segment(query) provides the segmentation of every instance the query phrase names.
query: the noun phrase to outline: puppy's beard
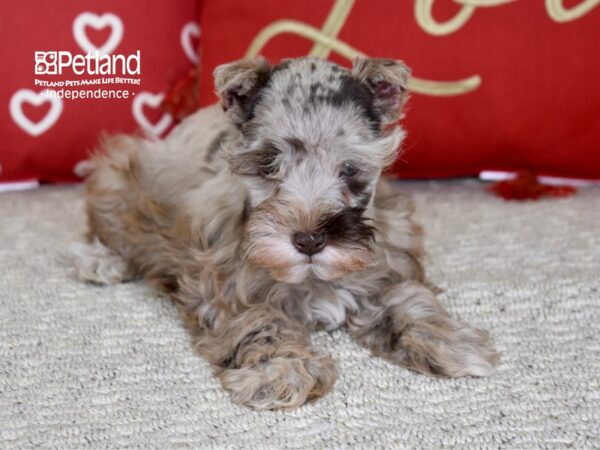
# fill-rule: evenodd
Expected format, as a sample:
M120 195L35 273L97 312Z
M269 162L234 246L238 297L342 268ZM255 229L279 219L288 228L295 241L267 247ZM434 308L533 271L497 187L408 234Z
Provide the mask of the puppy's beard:
M310 258L298 252L293 246L289 238L277 237L262 237L255 240L248 249L248 258L257 266L268 269L275 280L292 284L299 283L306 279L310 272Z
M332 245L328 245L323 250L312 257L311 269L315 276L320 279L326 281L332 281L340 278L350 273L364 270L372 264L374 259L374 254L368 247L361 247L345 248Z
M350 273L366 269L373 261L373 252L365 247L359 247L345 248L332 245L328 245L320 252L310 257L298 252L292 244L288 235L277 237L262 237L254 241L249 248L248 257L255 265L269 270L273 278L278 281L293 284L301 283L312 273L316 278L326 281L332 281L340 278Z

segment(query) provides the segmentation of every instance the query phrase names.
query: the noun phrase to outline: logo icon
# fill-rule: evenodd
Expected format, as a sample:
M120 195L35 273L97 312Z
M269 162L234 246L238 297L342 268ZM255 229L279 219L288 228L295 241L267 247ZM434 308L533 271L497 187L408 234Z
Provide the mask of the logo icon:
M35 51L35 75L54 75L58 73L58 57L56 51L42 52L44 51Z

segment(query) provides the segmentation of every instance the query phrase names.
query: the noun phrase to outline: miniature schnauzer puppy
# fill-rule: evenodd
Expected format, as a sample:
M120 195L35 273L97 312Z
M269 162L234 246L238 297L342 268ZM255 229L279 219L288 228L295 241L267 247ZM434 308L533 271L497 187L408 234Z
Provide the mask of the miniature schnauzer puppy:
M452 318L436 298L436 288L427 281L421 260L423 254L421 230L412 220L412 202L379 177L396 158L405 134L399 123L407 96L408 68L399 60L357 58L350 70L319 58L305 57L271 65L263 59L242 60L218 67L213 74L220 104L202 110L185 120L162 141L129 136L108 137L93 163L95 168L85 182L89 231L86 243L74 247L78 277L95 283L113 283L141 277L160 290L168 292L184 317L198 352L209 361L235 402L259 409L294 408L331 391L337 374L333 358L310 344L309 331L345 326L357 341L378 356L421 373L453 377L490 375L498 358L487 333Z

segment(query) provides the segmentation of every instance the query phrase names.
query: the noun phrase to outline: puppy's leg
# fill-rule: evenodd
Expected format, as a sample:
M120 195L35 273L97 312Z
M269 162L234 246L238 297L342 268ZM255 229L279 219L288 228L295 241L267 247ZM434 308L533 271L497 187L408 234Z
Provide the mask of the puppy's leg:
M68 250L63 256L71 262L76 278L83 281L100 284L114 284L130 280L134 278L134 273L126 260L102 244L97 237L93 237L90 242L76 242L70 245Z
M139 139L126 136L116 136L104 139L102 146L105 150L85 163L88 170L86 182L86 207L88 226L87 236L84 242L74 242L62 256L72 264L75 277L83 281L101 284L113 284L133 279L136 274L132 264L126 257L134 231L136 207L140 202L135 183L139 177L133 171L139 172L138 153Z
M157 201L149 190L148 174L142 162L142 156L160 152L159 144L128 136L114 136L105 139L101 147L105 150L97 154L91 161L93 170L86 179L85 194L88 229L87 244L74 243L70 249L70 258L73 263L76 276L82 280L103 284L117 283L143 275L157 287L168 291L166 285L170 283L173 263L165 254L170 253L177 235L176 217L171 206Z
M196 349L215 366L217 374L225 388L230 391L234 402L246 405L256 409L287 409L300 406L306 402L323 396L332 389L336 376L336 368L332 358L311 348L306 328L288 317L282 312L266 305L261 305L250 308L233 319L222 322L208 330L197 334L195 340Z
M411 281L397 285L375 304L366 304L360 313L349 320L350 330L359 342L377 355L409 368L426 374L456 377L465 376L486 376L491 374L500 356L494 349L487 332L475 328L451 318L429 288L417 282Z

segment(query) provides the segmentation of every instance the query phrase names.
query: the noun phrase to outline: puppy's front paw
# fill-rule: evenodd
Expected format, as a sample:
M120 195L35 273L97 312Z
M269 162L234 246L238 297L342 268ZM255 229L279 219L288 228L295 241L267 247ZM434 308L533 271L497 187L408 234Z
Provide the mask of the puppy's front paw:
M493 373L501 355L494 349L489 335L486 331L474 328L449 318L444 318L438 321L418 323L408 328L400 337L399 344L402 349L405 364L412 369L428 374L454 377L471 376L487 376Z
M231 391L233 401L259 410L288 409L298 407L311 400L321 397L331 390L335 381L336 373L334 361L328 356L318 356L308 359L304 359L293 357L275 357L248 367L225 370L219 375L224 387Z

